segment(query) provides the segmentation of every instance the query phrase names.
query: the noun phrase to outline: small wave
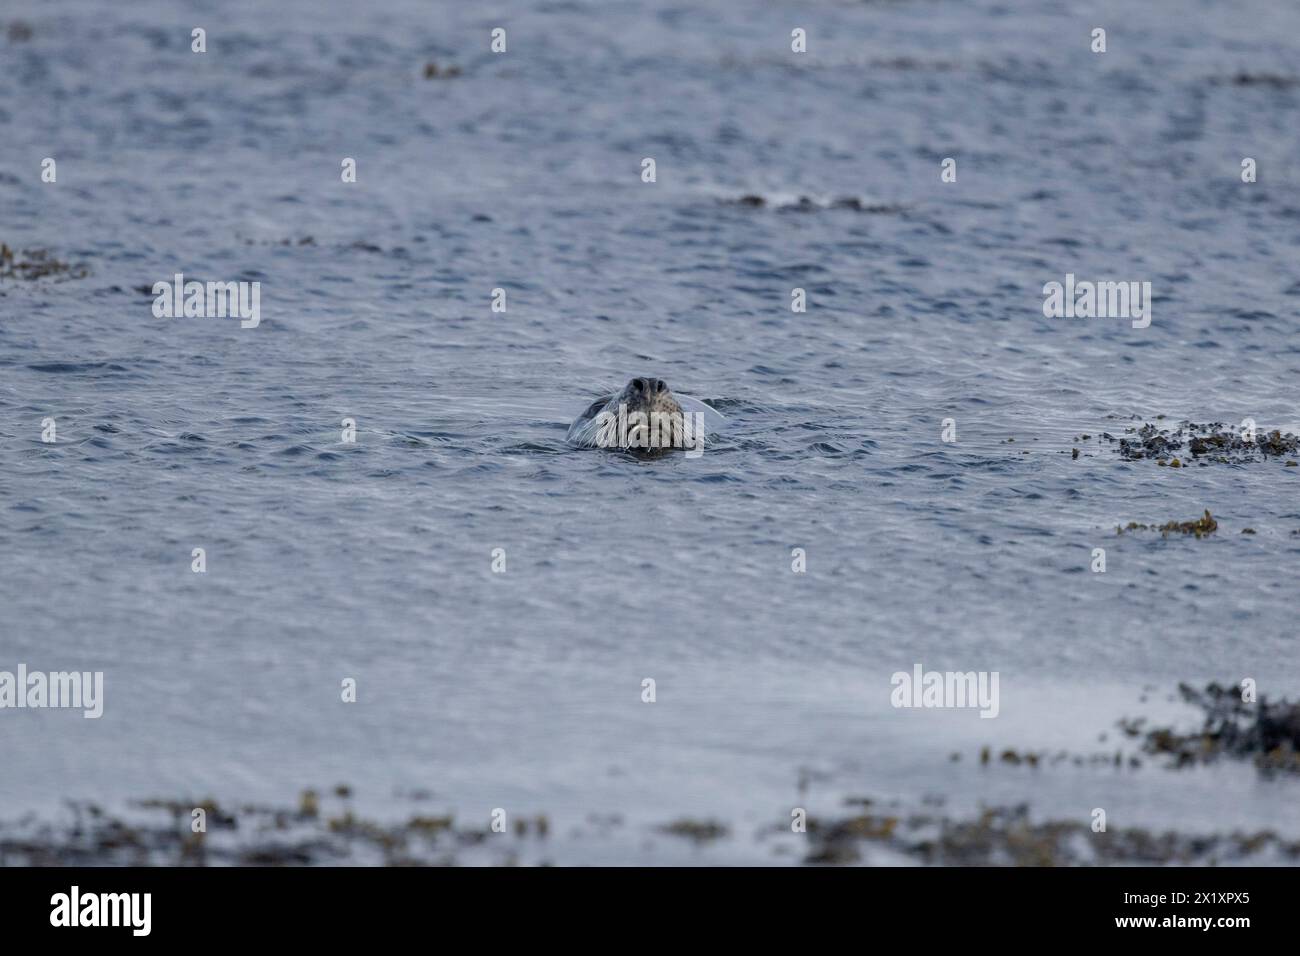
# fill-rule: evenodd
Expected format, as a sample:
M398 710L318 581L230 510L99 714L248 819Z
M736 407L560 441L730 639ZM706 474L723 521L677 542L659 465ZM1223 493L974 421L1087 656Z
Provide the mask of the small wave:
M903 213L906 207L896 203L877 202L860 196L821 197L799 194L770 193L766 195L755 193L749 193L736 197L722 199L725 204L757 209L770 208L783 212L814 212L828 210L841 210L880 215L897 215Z
M60 374L74 374L104 370L104 371L123 372L129 371L124 366L108 362L48 362L46 363L33 363L26 366L30 370L47 373Z

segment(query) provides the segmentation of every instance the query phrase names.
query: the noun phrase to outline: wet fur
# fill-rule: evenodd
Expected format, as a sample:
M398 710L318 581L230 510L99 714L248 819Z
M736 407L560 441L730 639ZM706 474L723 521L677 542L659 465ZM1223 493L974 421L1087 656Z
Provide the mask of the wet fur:
M644 413L648 418L655 412L677 416L680 422L684 413L680 405L662 380L650 378L633 378L620 392L601 397L591 404L571 425L567 436L569 441L582 447L600 447L597 442L600 414L605 411L616 416L621 404L626 404L628 416L637 411ZM629 453L648 456L660 455L672 450L668 448L614 448Z

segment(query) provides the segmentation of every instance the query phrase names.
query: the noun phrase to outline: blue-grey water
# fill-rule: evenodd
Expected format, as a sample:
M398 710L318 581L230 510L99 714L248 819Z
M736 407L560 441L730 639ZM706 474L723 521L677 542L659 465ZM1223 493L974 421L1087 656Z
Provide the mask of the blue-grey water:
M368 813L405 813L411 795L484 824L493 808L549 815L563 835L599 814L624 821L600 837L556 837L556 862L776 861L753 831L853 795L969 809L1027 801L1038 818L1084 820L1095 806L1124 824L1196 832L1269 829L1300 838L1299 785L1232 761L1197 770L980 766L981 746L1113 751L1121 716L1198 718L1171 698L1179 682L1256 680L1267 697L1298 695L1299 470L1276 462L1176 469L1123 460L1094 436L1158 417L1296 428L1300 340L1300 6L1281 2L543 2L500 4L215 0L199 3L6 0L0 20L29 23L32 36L0 35L0 242L87 266L85 278L0 279L0 669L104 671L105 712L0 710L0 817L59 813L61 801L201 796L292 803L304 787L350 783ZM567 425L596 395L645 373L719 408L729 424L700 457L647 460L565 446ZM1000 672L1000 716L892 708L889 676L920 662L928 669ZM261 282L261 325L224 318L155 318L150 287L180 272L193 279ZM1043 284L1066 277L1152 282L1152 321L1043 317ZM1221 525L1211 538L1114 534L1117 523L1192 519L1208 508ZM723 820L733 835L699 852L652 829L675 818ZM207 29L207 53L190 52L192 28ZM1107 53L1088 49L1096 26L1108 29ZM507 52L490 52L492 28L506 28ZM793 28L808 31L807 53L791 52ZM940 182L944 158L957 159L957 182ZM1257 160L1258 182L1242 183L1244 157Z

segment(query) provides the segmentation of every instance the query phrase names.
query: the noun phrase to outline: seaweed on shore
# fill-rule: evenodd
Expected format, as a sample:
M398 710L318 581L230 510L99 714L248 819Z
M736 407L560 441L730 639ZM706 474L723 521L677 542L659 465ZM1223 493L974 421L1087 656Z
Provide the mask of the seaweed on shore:
M307 866L324 865L448 866L469 862L517 865L525 852L545 866L550 825L546 816L516 817L511 832L459 826L451 815L418 814L390 824L360 818L347 806L325 814L314 791L295 810L251 805L224 809L212 801L151 800L135 805L149 811L150 819L118 817L91 803L73 803L71 822L41 822L31 815L17 821L0 821L0 866L173 865ZM958 818L923 809L912 814L877 807L871 799L856 798L847 816L808 816L803 863L908 862L937 865L1015 865L1202 864L1253 862L1294 864L1300 861L1300 842L1289 842L1272 831L1202 835L1129 828L1094 833L1091 818L1033 822L1027 805L983 809L974 817ZM701 846L730 835L729 826L712 820L682 819L655 828L658 832L684 837ZM207 830L194 834L190 825L195 809L206 812ZM789 823L773 823L757 834L790 834ZM790 844L784 840L777 852L789 852Z
M210 799L194 801L150 799L133 804L138 812L117 816L92 803L70 803L71 824L38 820L30 816L18 821L0 821L0 866L205 865L276 866L337 864L410 865L455 865L463 852L474 851L478 861L517 864L520 848L530 845L535 852L545 844L551 826L545 816L515 817L513 834L459 825L451 815L417 814L399 822L381 823L357 816L347 803L351 788L336 788L334 794L344 803L332 812L325 812L316 790L304 791L296 809L246 805L236 809L223 807ZM193 833L191 822L202 809L205 829Z
M1300 703L1284 699L1273 701L1261 695L1257 701L1245 701L1237 687L1212 683L1200 691L1183 682L1177 688L1182 699L1204 711L1200 728L1182 729L1149 726L1146 717L1123 718L1118 725L1125 738L1137 741L1143 753L1155 758L1172 757L1169 767L1175 769L1214 762L1223 757L1252 760L1261 770L1300 773ZM1065 752L1004 749L999 753L987 744L980 750L979 763L986 767L996 762L1012 766L1026 765L1034 769L1072 762L1075 766L1100 765L1138 769L1144 762L1123 748L1086 755ZM960 760L960 752L949 759Z
M1261 695L1256 702L1243 701L1238 688L1211 683L1203 691L1181 683L1178 688L1183 699L1201 709L1204 715L1201 727L1185 731L1167 727L1142 730L1140 723L1132 722L1125 727L1130 736L1143 735L1143 748L1150 754L1171 756L1175 768L1214 762L1223 757L1252 760L1260 770L1300 773L1300 703L1284 699L1272 701Z
M919 813L906 817L864 813L844 819L809 818L807 832L812 843L804 862L811 864L843 864L873 861L862 852L873 847L896 862L909 861L933 865L985 866L996 865L1036 866L1142 864L1153 865L1258 862L1295 862L1300 859L1300 842L1286 841L1271 831L1198 835L1169 831L1161 833L1136 827L1094 832L1091 819L1032 821L1027 804L984 809L975 818L961 819Z
M1259 430L1248 438L1222 423L1195 423L1184 421L1170 428L1161 428L1151 422L1125 429L1127 437L1117 437L1103 432L1101 439L1116 444L1119 455L1127 461L1153 460L1159 465L1185 467L1193 463L1204 465L1209 463L1238 464L1300 455L1300 437L1280 429Z

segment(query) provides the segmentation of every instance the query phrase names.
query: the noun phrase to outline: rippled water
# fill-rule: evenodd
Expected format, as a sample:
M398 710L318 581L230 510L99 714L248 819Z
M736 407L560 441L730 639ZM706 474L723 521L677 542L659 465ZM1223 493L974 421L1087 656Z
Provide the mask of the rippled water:
M1101 805L1131 824L1199 830L1270 827L1300 836L1296 786L1238 766L1198 771L980 768L981 745L1106 749L1118 717L1161 709L1179 681L1257 679L1268 696L1300 694L1296 596L1300 471L1274 463L1172 470L1074 438L1153 419L1297 424L1300 206L1296 168L1300 8L1282 3L767 3L522 3L497 13L455 3L210 2L187 14L168 3L8 2L4 16L31 24L31 39L0 38L0 240L88 266L85 279L0 280L0 668L104 670L106 713L0 712L0 810L53 809L59 800L205 795L292 801L301 788L348 781L375 813L397 812L412 789L472 820L500 807L573 822L595 813L624 815L623 837L567 846L560 861L665 860L674 851L643 828L679 817L716 817L743 833L846 794L1030 804L1039 815L1076 818ZM700 458L645 461L565 446L567 424L593 400L639 373L719 408L730 427ZM1001 717L893 710L888 678L919 661L929 668L1001 672ZM153 317L150 286L174 275L262 282L262 323ZM1154 321L1043 318L1042 285L1065 276L1152 282ZM1117 522L1194 518L1208 507L1221 523L1212 539L1115 536ZM767 851L737 836L703 859L768 859ZM1108 53L1088 51L1093 26L1108 28ZM207 28L209 52L190 53L191 27ZM1093 547L1107 548L1107 573L1088 573ZM809 53L790 53L792 28L808 30ZM507 53L488 52L494 26L508 29ZM942 158L957 158L958 182L939 182ZM1259 182L1240 182L1244 156L1258 160ZM43 157L57 159L57 184L39 181ZM358 703L340 702L340 680L358 681ZM358 182L340 182L342 158L357 159ZM808 312L791 313L792 288L807 289ZM807 574L791 573L791 549L806 549ZM194 547L207 549L207 573L190 572ZM642 158L657 160L657 183L640 181ZM940 442L942 419L956 420L958 442ZM57 444L40 441L44 418L56 419Z

